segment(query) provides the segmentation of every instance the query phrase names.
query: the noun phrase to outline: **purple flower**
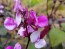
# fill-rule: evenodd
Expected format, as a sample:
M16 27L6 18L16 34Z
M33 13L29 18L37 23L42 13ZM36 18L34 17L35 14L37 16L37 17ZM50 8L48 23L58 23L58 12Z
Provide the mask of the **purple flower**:
M46 41L44 39L40 39L40 32L38 31L33 32L30 36L31 42L34 43L35 47L37 48L41 48L46 46Z
M8 46L4 49L13 49L13 47L12 46Z
M4 24L5 28L9 30L13 30L17 25L14 19L10 17L7 17L4 22Z
M18 43L16 43L14 47L14 49L22 49L22 46Z
M48 25L48 18L44 15L39 16L37 17L35 12L32 10L30 11L30 15L27 21L29 25L33 25L32 24L37 26L40 27L44 27Z

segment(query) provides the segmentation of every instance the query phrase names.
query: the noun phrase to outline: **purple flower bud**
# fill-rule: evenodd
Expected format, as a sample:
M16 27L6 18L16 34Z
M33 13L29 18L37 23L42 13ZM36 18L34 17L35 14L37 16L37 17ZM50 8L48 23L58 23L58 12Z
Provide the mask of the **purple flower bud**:
M8 46L4 49L13 49L13 47L12 46Z

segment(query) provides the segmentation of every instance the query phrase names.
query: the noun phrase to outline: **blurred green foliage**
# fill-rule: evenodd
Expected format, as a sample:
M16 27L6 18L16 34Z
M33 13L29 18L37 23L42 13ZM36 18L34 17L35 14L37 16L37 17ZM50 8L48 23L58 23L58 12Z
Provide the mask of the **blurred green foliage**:
M65 33L59 29L57 28L52 28L49 33L50 38L51 46L54 47L65 41Z

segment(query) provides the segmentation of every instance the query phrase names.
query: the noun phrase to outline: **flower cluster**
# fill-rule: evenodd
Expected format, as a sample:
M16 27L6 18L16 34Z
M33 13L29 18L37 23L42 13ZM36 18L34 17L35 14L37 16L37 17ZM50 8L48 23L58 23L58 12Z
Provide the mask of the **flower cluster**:
M5 28L9 30L13 30L17 28L19 28L18 31L18 33L17 34L24 38L26 37L30 37L30 41L34 44L36 48L41 48L46 46L46 41L45 40L40 38L40 30L39 32L38 28L42 28L48 25L48 20L46 16L44 15L37 16L35 11L31 10L29 12L27 8L23 8L20 2L20 0L14 0L15 5L14 6L15 18L9 17L8 17L5 19L4 24ZM16 48L20 49L22 49L17 47L17 46L22 47L18 44L17 43L14 49L18 49ZM11 47L10 45L9 47ZM7 47L6 49L8 49Z

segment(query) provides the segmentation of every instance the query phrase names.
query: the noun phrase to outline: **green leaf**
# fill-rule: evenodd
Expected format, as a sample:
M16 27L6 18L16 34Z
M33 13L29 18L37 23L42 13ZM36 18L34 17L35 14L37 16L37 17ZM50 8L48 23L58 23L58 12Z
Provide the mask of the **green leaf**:
M34 44L30 43L28 49L36 49L34 46Z
M51 46L54 47L60 44L65 41L65 33L62 31L56 28L52 28L49 33L50 43L51 41Z
M5 27L2 25L0 28L0 35L6 35L7 31Z

